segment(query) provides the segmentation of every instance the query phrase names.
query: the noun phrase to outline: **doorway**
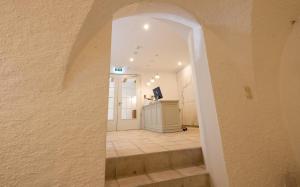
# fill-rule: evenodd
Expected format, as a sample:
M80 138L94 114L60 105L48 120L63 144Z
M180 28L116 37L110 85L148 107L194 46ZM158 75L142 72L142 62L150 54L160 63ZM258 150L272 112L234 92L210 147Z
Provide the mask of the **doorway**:
M140 84L139 81L139 77L136 75L119 75L111 74L109 81L109 91L108 102L109 100L108 109L108 116L107 130L110 131L128 130L133 129L139 129L139 112L138 108L139 104L139 96L138 89Z
M175 100L171 98L174 91L168 92L165 88L176 85L166 78L166 71L175 66L167 62L175 63L179 66L183 65L184 60L178 58L175 60L162 58L164 54L170 54L169 57L174 57L181 54L182 50L178 48L174 51L169 53L157 47L161 47L165 44L170 45L164 48L169 49L176 47L182 47L182 44L176 44L174 38L171 39L169 34L160 40L157 36L148 41L152 42L155 41L153 45L143 42L138 41L139 36L145 35L149 40L155 31L163 31L161 25L153 26L153 21L160 21L161 23L182 26L189 30L188 35L182 35L176 38L187 36L188 50L193 77L195 81L196 98L195 103L197 110L197 115L201 129L200 133L201 145L201 155L193 155L197 158L204 157L206 169L210 174L212 181L212 185L219 186L228 186L227 175L225 166L217 116L212 88L203 32L202 28L198 22L193 16L181 9L172 5L157 3L137 3L125 7L115 12L112 31L111 59L111 65L118 69L128 69L125 73L141 75L141 87L149 86L147 90L151 90L153 86L158 82L155 79L158 74L160 83L165 82L167 86L161 86L164 96L170 100ZM123 133L129 132L108 132L112 136L107 136L107 146L106 177L113 180L105 182L115 182L119 183L125 180L122 176L116 176L119 172L114 168L116 159L121 159L124 155L125 157L139 155L142 148L144 148L142 155L149 151L159 151L166 152L163 150L158 150L157 147L145 146L149 142L147 138L144 134L132 132L140 139L131 141L134 145L127 141L134 136L123 136ZM123 21L128 18L139 15L154 18L151 20L145 20L138 28L128 27L128 32L121 28L121 32L118 36L121 38L116 38L114 24L118 21ZM120 106L113 105L113 112L118 115L112 129L118 130L122 129L119 122L120 110ZM183 84L184 91L180 92L183 97L184 106L187 104L185 94L187 90ZM126 39L136 31L138 32L127 42L119 42ZM166 69L158 71L154 68L165 64ZM131 171L127 168L131 175L139 173L134 167ZM158 134L154 134L156 143L165 142L157 139ZM114 103L121 101L118 94L114 99ZM141 90L141 94L146 99L150 98L147 93L145 95ZM191 155L184 155L183 157L190 161ZM173 147L166 145L170 149L174 148L179 149L178 144ZM115 134L119 134L120 139L115 143L116 138ZM120 49L121 44L127 44L124 48ZM149 58L142 57L140 56L150 54ZM156 51L147 52L150 47ZM114 51L117 53L119 58L115 58ZM180 31L177 29L170 29L170 31ZM140 120L142 128L144 120ZM165 42L160 42L164 39L169 39ZM135 163L129 164L131 166L137 165ZM142 147L137 147L140 142ZM198 142L200 137L196 135ZM164 163L157 163L156 165L161 165ZM146 60L145 64L141 63L144 60ZM144 165L138 168L145 168ZM135 20L134 24L139 23ZM144 72L139 71L143 68ZM112 178L108 177L111 173ZM179 141L180 144L185 141ZM140 175L135 177L144 177ZM119 98L116 102L115 98ZM137 110L137 118L139 111ZM167 136L162 139L167 139ZM141 180L134 180L134 182ZM116 148L116 150L111 149Z

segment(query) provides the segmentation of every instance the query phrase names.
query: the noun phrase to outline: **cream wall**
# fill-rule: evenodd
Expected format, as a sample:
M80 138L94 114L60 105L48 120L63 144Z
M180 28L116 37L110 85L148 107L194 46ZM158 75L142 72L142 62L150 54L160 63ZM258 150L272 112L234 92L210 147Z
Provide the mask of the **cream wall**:
M268 141L271 143L278 142L277 147L270 147L267 151L278 154L266 155L265 160L269 160L268 164L273 166L278 162L274 161L278 158L279 152L275 150L285 150L285 152L281 151L285 158L281 163L287 166L285 170L277 165L275 169L282 171L287 170L291 172L296 171L296 163L297 155L292 150L290 144L286 145L290 138L287 129L285 128L283 114L281 109L280 96L280 76L282 59L282 55L284 51L284 47L293 28L291 21L296 19L300 14L300 1L278 1L274 0L266 1L258 1L254 1L254 7L252 15L252 26L253 44L252 48L253 54L253 62L256 82L257 98L257 102L260 106L257 110L256 120L268 121L269 122L260 126L260 131L267 135L271 133L275 136L267 136L261 141ZM276 130L281 128L281 131Z
M136 0L113 1L109 0L63 1L12 1L6 0L0 3L0 63L0 103L0 184L4 186L103 186L104 181L105 136L107 104L103 99L107 97L111 24L112 12ZM295 165L294 158L288 134L282 122L279 98L279 78L281 55L284 44L291 30L290 19L299 15L299 1L253 0L205 0L201 1L195 0L163 0L159 1L173 3L194 15L204 28L208 59L213 86L226 164L230 186L242 187L263 186L281 187L284 174ZM244 88L249 85L253 93L253 99L247 99ZM300 98L294 98L296 103Z
M300 178L300 126L300 98L299 100L300 92L300 57L299 53L300 45L300 28L299 17L296 23L292 26L292 30L285 45L284 50L282 56L280 76L280 86L281 106L283 118L283 121L286 126L289 136L289 140L292 146L295 156L297 161L298 174Z
M105 157L105 140L106 122L107 102L101 97L107 95L108 69L110 42L110 31L111 27L109 23L103 26L98 34L86 45L69 71L68 83L67 87L61 87L64 76L64 68L67 55L83 17L87 12L90 2L82 3L78 2L72 5L63 2L59 3L36 1L18 2L1 2L1 25L0 30L1 42L0 85L1 102L0 117L0 186L103 186ZM72 11L66 11L67 6Z
M183 68L183 69L176 73L177 84L180 103L181 115L182 124L186 125L190 125L199 126L197 118L196 102L196 98L195 94L196 90L195 91L194 85L193 74L191 65L187 65L187 66Z
M102 27L102 32L94 36L95 39L86 46L78 60L85 63L78 66L74 64L71 74L78 72L76 77L72 76L74 81L64 88L61 87L63 80L67 58L77 34L92 3L91 1L75 1L71 3L59 1L37 1L1 1L0 6L0 105L0 186L70 186L74 185L83 186L95 186L103 184L105 149L99 149L105 145L105 138L101 132L105 132L106 119L98 116L106 116L106 102L100 99L102 95L106 95L107 81L107 65L99 62L108 62L110 58L106 55L109 51L110 25ZM99 98L101 102L94 102Z

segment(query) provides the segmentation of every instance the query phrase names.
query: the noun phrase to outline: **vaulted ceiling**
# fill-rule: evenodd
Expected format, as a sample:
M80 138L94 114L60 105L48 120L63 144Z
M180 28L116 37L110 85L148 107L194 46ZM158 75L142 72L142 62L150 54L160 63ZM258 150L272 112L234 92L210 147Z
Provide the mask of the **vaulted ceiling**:
M125 66L128 70L137 72L142 71L160 71L175 72L189 63L188 36L190 29L180 24L170 21L158 18L146 16L131 16L129 17L121 18L113 21L112 41L111 62L112 66ZM147 30L143 28L146 23L149 27ZM184 65L178 66L179 60Z

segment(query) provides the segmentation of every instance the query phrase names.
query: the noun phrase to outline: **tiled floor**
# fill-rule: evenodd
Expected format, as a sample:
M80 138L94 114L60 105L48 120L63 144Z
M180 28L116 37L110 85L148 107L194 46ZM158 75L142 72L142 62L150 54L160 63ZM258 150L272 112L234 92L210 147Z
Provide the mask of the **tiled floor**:
M107 132L107 147L106 145L107 153L107 157L111 157L124 156L147 153L158 152L172 150L200 147L200 137L198 128L188 128L188 131L183 132L169 133L158 133L145 130L135 130L123 131Z

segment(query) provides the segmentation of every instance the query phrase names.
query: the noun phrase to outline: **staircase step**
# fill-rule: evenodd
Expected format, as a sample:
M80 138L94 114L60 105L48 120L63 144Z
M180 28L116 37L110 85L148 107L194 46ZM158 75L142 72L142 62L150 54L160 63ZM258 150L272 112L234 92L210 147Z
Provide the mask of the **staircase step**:
M136 155L116 157L106 159L106 179L108 180L120 178L125 177L137 176L141 176L147 173L153 173L161 171L170 170L176 168L176 169L185 168L193 166L199 166L204 164L203 159L202 152L202 148L188 148L190 149L177 150L152 153Z
M209 176L207 172L203 166L193 166L177 169L172 169L155 172L127 177L123 177L115 179L107 180L105 186L106 187L135 187L139 186L144 187L166 187L170 186L175 187L210 187Z

